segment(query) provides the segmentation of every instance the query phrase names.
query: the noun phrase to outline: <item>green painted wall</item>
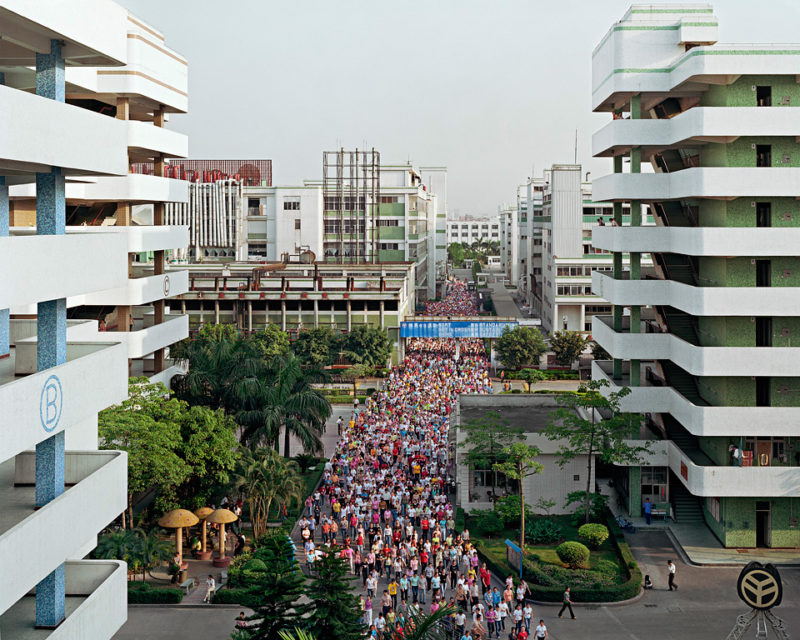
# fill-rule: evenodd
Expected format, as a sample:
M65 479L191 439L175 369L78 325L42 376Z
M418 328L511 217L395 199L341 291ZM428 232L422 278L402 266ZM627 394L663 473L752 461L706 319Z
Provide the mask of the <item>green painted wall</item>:
M638 517L641 516L641 506L642 502L641 495L641 468L632 466L633 467L629 467L629 514L634 517Z
M696 378L700 394L711 406L755 406L755 381L749 377L720 377L708 376Z
M405 226L397 226L395 227L379 227L379 241L392 240L403 240L405 237Z
M379 260L382 261L392 262L393 261L401 261L405 260L405 254L404 250L379 250Z
M405 216L405 203L380 203L379 206L379 216Z
M735 346L740 347L755 346L755 324L751 322L749 317L698 317L698 332L701 345L706 346Z
M730 443L730 439L726 437L704 437L699 439L700 449L709 456L714 463L719 466L727 466L729 459L728 447Z
M728 144L710 143L700 150L700 167L756 167L756 150L752 144L771 145L771 167L800 167L800 145L791 137L765 137L742 137ZM784 163L784 155L789 155L789 161Z
M800 86L796 83L794 75L766 75L756 76L750 75L740 77L737 81L730 85L723 86L713 85L701 96L701 106L756 106L756 92L751 88L755 85L766 85L772 87L772 105L780 106L782 96L790 96L792 106L800 106Z
M794 523L800 516L800 500L788 498L748 498L728 497L721 500L721 522L717 524L708 513L706 519L710 527L727 547L738 547L753 548L756 544L756 501L768 501L771 505L771 533L770 546L774 548L795 548L800 546L800 528Z

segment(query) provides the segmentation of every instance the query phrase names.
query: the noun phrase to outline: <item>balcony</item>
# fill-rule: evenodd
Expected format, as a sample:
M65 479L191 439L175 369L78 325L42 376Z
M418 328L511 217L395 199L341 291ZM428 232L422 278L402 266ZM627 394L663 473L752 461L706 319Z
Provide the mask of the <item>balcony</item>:
M174 202L188 202L188 182L184 181L150 175L136 174L126 174L128 175L103 178L87 178L82 182L68 182L65 188L67 200L95 202L118 202L123 201L135 203ZM36 193L35 184L14 185L10 189L10 196L16 198L35 198Z
M99 334L107 339L117 340L127 345L128 351L128 358L142 358L158 350L169 346L187 337L189 333L189 320L188 315L178 314L165 315L165 322L137 330L128 332L107 332Z
M0 615L0 626L7 637L22 640L31 640L87 638L109 638L124 624L127 617L127 569L123 562L113 560L91 561L66 561L65 575L66 579L66 618L56 630L35 630L35 597L25 596Z
M651 279L640 280L616 279L606 274L595 272L592 276L592 290L598 296L615 305L671 306L694 316L798 316L797 302L800 298L800 287L728 287L718 286L698 287L671 280Z
M127 255L125 238L111 233L71 233L66 236L35 236L35 229L21 231L16 228L12 237L0 237L0 273L4 274L0 281L0 308L14 308L43 301L123 286L127 280ZM28 237L19 237L20 233Z
M646 333L650 326L643 322L640 333L629 333L627 329L617 332L612 329L610 316L593 316L592 331L593 338L613 357L625 360L669 360L694 376L769 376L792 377L797 375L797 365L800 360L800 347L710 347L696 346L669 333ZM626 327L630 318L624 318Z
M145 305L157 300L184 294L189 291L189 280L187 271L174 271L170 270L167 274L146 276L129 279L126 286L110 289L68 299L67 303L68 307L80 305Z
M782 256L791 257L797 255L797 248L800 244L800 228L712 227L624 227L598 226L592 230L592 245L613 252L673 253L695 256L753 257L758 256L775 257ZM796 177L800 181L800 172Z
M55 433L82 427L82 422L96 417L97 412L127 397L127 364L128 354L124 344L109 342L114 339L110 334L101 334L106 343L68 343L66 363L50 369L23 377L16 377L18 367L30 369L30 364L17 362L21 355L18 348L11 349L11 357L0 360L0 405L3 409L0 419L0 460L6 460L46 439ZM47 410L48 397L43 401L43 395L52 384L51 376L56 376L60 415L54 426L42 417L42 409ZM32 359L35 372L35 343L27 355L22 353L22 358Z
M644 413L668 413L678 420L692 435L701 436L743 437L753 436L753 425L758 425L759 431L778 437L795 437L797 432L796 426L800 421L800 407L707 406L695 405L675 389L668 386L650 386L643 375L639 386L630 386L631 382L627 372L618 381L611 377L611 362L596 362L592 363L592 380L606 380L610 385L601 389L604 394L629 386L631 393L621 399L621 407L624 411Z
M751 198L800 197L800 168L776 167L694 167L671 173L619 173L606 175L593 181L593 200L597 202L638 200L651 201L698 198Z
M595 133L592 139L593 155L599 157L616 155L637 146L653 150L661 149L686 142L706 142L729 143L742 136L789 136L793 138L798 134L797 117L793 110L782 107L694 107L669 119L624 119L614 120Z
M35 488L35 453L30 450L0 464L0 504L4 505L0 517L0 575L15 577L0 581L0 603L12 603L23 597L57 566L81 550L93 537L126 508L127 494L127 453L114 451L67 452L65 464L65 492L38 510L34 510Z
M0 101L3 105L4 116L16 126L0 129L0 161L5 169L17 174L9 177L9 184L34 181L36 172L49 172L52 167L61 167L65 175L70 176L87 174L126 175L128 171L125 130L120 121L91 111L12 88L0 85Z
M152 159L155 154L160 154L165 157L176 158L185 158L188 154L188 137L184 134L146 122L130 120L125 122L127 133L127 147L133 160L139 158L143 160Z

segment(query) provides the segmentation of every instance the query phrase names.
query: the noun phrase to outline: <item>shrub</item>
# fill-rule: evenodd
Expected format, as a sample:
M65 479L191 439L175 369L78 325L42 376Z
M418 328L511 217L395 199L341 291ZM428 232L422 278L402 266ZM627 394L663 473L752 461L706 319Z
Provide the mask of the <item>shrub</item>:
M258 558L254 558L248 562L245 566L245 570L250 571L266 571L267 567L263 560Z
M585 503L586 495L585 491L575 491L569 493L564 506L567 508L574 504L575 510L572 515L571 519L573 526L584 523L585 517ZM590 521L597 522L601 522L605 520L607 507L608 497L599 492L590 493L589 515Z
M571 568L579 568L587 565L590 555L589 549L584 545L578 542L568 541L559 545L555 550L560 560Z
M466 514L462 507L458 507L456 511L455 520L455 525L456 531L461 532L466 528Z
M494 509L496 513L505 526L519 525L520 517L520 500L518 496L507 496L496 500ZM531 508L526 503L526 520L532 516Z
M491 511L487 511L478 518L476 525L479 530L486 536L493 537L500 533L504 528L503 523L496 513Z
M128 583L128 604L176 604L181 602L184 594L183 590L179 588L169 587L161 587L153 588L147 583Z
M555 542L559 540L564 536L561 528L555 520L548 518L537 518L526 522L526 540L532 544L545 544Z
M581 526L578 530L578 537L587 544L589 548L597 550L608 538L609 532L607 527L601 524L593 523L589 523Z
M253 608L259 604L256 598L254 598L249 589L243 588L224 588L216 591L213 596L213 604L234 604Z

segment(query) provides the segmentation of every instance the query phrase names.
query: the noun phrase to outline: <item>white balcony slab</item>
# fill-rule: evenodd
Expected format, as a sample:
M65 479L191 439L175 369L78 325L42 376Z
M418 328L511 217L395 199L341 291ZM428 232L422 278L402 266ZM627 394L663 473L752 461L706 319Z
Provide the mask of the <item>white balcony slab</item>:
M638 146L652 148L665 148L685 142L712 142L729 143L742 136L767 136L796 137L800 132L796 114L792 108L775 107L694 107L669 119L623 119L613 120L594 134L592 139L593 155L597 157L609 155Z
M187 372L182 366L174 365L159 373L149 376L150 383L160 383L165 385L169 389L171 389L171 382L173 377L177 375L183 375Z
M68 306L87 305L144 305L165 298L184 294L188 291L189 285L188 273L184 271L171 271L167 274L147 276L128 280L126 286L116 288L85 295L67 301Z
M73 233L66 236L21 236L0 237L0 298L0 308L13 308L28 304L123 286L127 280L127 254L125 237L110 233Z
M128 174L123 176L88 178L81 182L70 182L66 184L65 193L68 201L152 203L157 202L188 202L188 182L180 180L141 174ZM12 185L9 190L10 198L36 198L35 184Z
M620 405L623 411L645 413L670 413L691 433L698 436L749 437L754 434L754 424L759 432L768 433L776 437L795 437L797 432L797 425L800 421L800 407L696 406L673 388L666 386L629 386L629 380L615 381L610 374L610 363L592 362L592 380L606 380L610 385L601 389L604 395L628 386L630 393L621 399Z
M124 344L111 342L115 337L107 333L103 342L68 344L67 362L51 369L11 380L5 378L0 386L0 431L4 434L0 441L0 460L5 460L61 431L67 431L74 426L80 427L82 421L96 415L98 411L127 398L127 350ZM35 343L32 350L35 371ZM13 350L15 358L18 354L18 347Z
M740 197L749 198L800 197L800 168L782 167L693 167L671 173L619 173L606 175L593 180L593 200L597 202L640 200L644 201L697 198L731 199Z
M49 53L51 38L65 41L62 53L68 65L104 66L124 64L127 59L126 38L128 11L118 4L104 0L82 0L79 11L74 5L56 0L40 0L34 3L27 0L4 0L0 12L0 30L4 40L12 43L28 53L28 57L21 56L19 51L15 51L16 56L10 61L0 60L3 65L9 64L14 66L35 65L35 53Z
M760 498L795 497L800 496L800 468L788 466L743 467L735 466L696 465L673 441L641 441L633 440L631 444L640 445L647 444L653 448L655 454L644 460L647 466L668 466L693 495L701 497L756 497Z
M127 140L124 123L111 117L5 86L0 85L0 102L5 116L14 126L0 128L0 171L25 175L11 175L8 181L35 180L34 172L49 172L52 167L61 167L65 175L95 174L124 176L128 173Z
M137 331L127 332L108 332L104 334L115 340L119 340L128 346L128 358L141 358L150 354L159 349L167 347L187 337L189 329L189 315L178 314L176 315L167 315L163 323L144 328Z
M35 600L32 596L24 597L0 616L0 627L6 636L20 640L72 640L78 638L111 638L127 619L127 569L125 563L115 560L67 561L65 568L66 596L66 618L59 627L53 631L35 629Z
M771 256L797 256L800 243L800 228L710 227L624 227L598 226L592 232L592 245L613 252L643 252L676 253L695 256L726 256L730 257Z
M9 606L21 598L66 558L70 558L126 508L127 494L127 453L115 451L66 452L65 481L68 486L63 494L37 510L34 510L35 490L34 486L18 486L33 483L35 478L35 452L29 451L0 464L0 503L5 506L0 515L0 576L14 576L13 580L0 580L0 605Z
M151 123L133 120L125 122L127 133L127 146L132 155L152 157L156 153L168 157L186 157L188 153L188 137L184 134L165 128L155 126Z
M705 347L693 345L671 334L615 332L610 325L610 316L593 316L592 336L612 357L627 360L670 360L691 374L701 376L767 376L790 377L797 376L797 364L800 360L800 347Z
M598 296L615 305L671 306L695 316L800 316L800 287L698 287L675 281L651 279L643 280L618 280L606 274L595 272L592 276L592 291Z

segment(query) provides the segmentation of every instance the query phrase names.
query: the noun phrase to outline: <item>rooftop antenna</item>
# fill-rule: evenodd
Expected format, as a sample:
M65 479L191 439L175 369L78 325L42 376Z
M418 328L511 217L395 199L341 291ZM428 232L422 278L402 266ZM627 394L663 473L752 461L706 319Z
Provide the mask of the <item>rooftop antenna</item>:
M577 164L577 149L578 135L578 131L576 127L575 134L574 157L574 164Z

